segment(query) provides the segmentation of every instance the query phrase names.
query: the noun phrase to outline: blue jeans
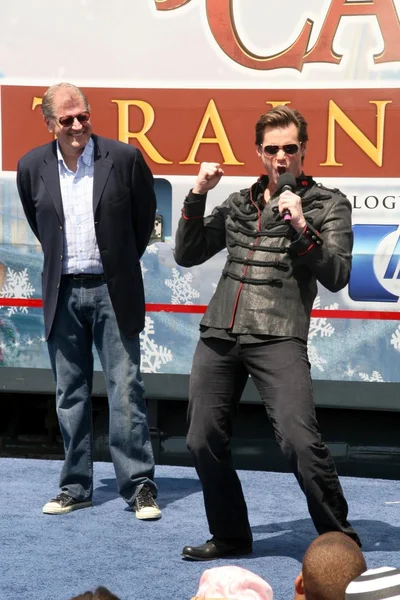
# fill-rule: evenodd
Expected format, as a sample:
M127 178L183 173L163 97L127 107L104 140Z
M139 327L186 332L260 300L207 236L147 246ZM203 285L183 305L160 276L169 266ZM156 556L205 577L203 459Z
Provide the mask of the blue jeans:
M93 374L93 340L97 349L105 377L108 396L110 418L109 427L109 444L119 492L130 506L143 485L147 484L156 496L158 491L154 482L154 461L148 425L143 383L140 371L140 343L139 336L129 340L119 329L106 284L100 281L74 279L62 277L56 315L48 342L48 347L52 368L56 382L56 408L65 450L65 459L60 478L60 488L79 500L91 499L93 490L92 425L91 397Z

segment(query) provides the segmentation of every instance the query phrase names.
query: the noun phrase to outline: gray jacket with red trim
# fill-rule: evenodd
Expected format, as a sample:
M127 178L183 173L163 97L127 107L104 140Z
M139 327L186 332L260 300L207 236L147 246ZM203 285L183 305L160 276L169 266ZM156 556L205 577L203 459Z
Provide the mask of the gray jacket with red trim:
M278 214L278 196L273 196L261 212L259 204L268 181L263 175L252 187L230 195L224 203L213 210L212 214L204 218L206 195L189 194L185 200L176 235L175 258L178 264L185 267L201 264L226 247L228 251L228 257L216 290L200 324L207 327L229 329L231 333L298 337L307 341L311 310L317 291L317 281L334 293L345 287L349 280L353 239L350 202L338 189L332 190L316 183L311 177L302 176L298 179L296 193L302 197L302 205L307 227L299 234Z

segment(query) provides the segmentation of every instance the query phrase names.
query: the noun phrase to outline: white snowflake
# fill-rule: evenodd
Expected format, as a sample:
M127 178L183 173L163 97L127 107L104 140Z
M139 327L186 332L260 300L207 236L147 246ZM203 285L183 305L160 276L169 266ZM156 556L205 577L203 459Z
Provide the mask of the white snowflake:
M193 279L193 275L190 273L180 274L178 269L172 267L173 279L165 279L164 282L166 286L172 290L171 301L172 304L193 304L192 299L200 297L200 293L190 285Z
M334 333L335 329L330 322L328 322L326 318L311 318L309 331L308 338L310 340L317 335L320 334L321 337L330 337ZM339 305L336 303L330 305L323 308L326 310L337 310ZM321 297L317 296L314 303L313 308L316 309L320 309L320 298Z
M384 381L381 374L377 371L373 371L371 376L366 373L359 372L359 376L363 381L372 382L384 382Z
M148 254L158 254L159 250L159 247L154 243L150 245L148 245L146 250Z
M352 368L350 364L349 365L348 363L347 368L343 373L344 376L352 378L353 377L355 373L355 369Z
M309 344L308 347L308 354L309 360L312 366L316 368L320 371L322 372L324 371L324 367L327 363L327 361L321 357L318 356L317 350L313 345Z
M142 275L144 277L145 274L148 270L144 265L143 259L142 261L141 259L140 263Z
M171 361L173 359L171 350L161 345L157 345L151 337L155 333L154 328L154 322L150 317L146 316L145 319L145 327L140 336L141 358L141 371L144 373L155 373L159 370L161 366Z
M35 350L36 350L38 346L43 344L44 339L39 338L33 339L29 336L24 338L17 339L10 345L14 348L17 348L21 350L27 350L27 349L31 350L33 348L32 347L36 346ZM2 347L0 343L0 345L0 350Z
M0 297L9 298L30 298L36 290L31 285L29 281L28 273L26 268L19 272L15 271L11 268L7 268L6 279L4 284L0 292ZM12 307L14 306L8 308L7 314L10 316L18 312L23 313L28 313L28 309L25 307Z
M393 345L396 350L400 351L400 327L399 325L393 334L392 334L390 343Z

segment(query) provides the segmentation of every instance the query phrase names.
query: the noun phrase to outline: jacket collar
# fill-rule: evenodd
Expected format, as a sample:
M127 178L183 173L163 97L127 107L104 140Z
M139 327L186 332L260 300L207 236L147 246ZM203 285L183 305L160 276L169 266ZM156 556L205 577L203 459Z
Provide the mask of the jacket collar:
M93 192L93 212L95 214L111 170L113 166L113 162L106 147L106 139L93 134L92 136L94 143L94 169Z
M261 174L255 183L250 186L250 188L246 188L240 191L241 194L247 196L248 200L250 197L250 191L254 201L260 205L263 200L263 196L265 191L268 186L269 180L267 175ZM296 180L296 194L302 197L313 187L316 185L314 179L310 176L306 176L303 172Z
M49 144L43 158L43 164L40 173L49 194L53 202L60 224L63 225L64 219L62 200L61 194L58 168L57 147L57 142L55 140Z

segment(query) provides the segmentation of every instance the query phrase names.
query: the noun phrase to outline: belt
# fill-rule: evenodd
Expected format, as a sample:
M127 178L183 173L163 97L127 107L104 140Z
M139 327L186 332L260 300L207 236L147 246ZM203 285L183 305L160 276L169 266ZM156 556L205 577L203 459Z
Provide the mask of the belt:
M105 278L104 273L97 274L89 273L78 273L76 274L63 274L62 277L65 278L76 280L84 280L105 281Z

